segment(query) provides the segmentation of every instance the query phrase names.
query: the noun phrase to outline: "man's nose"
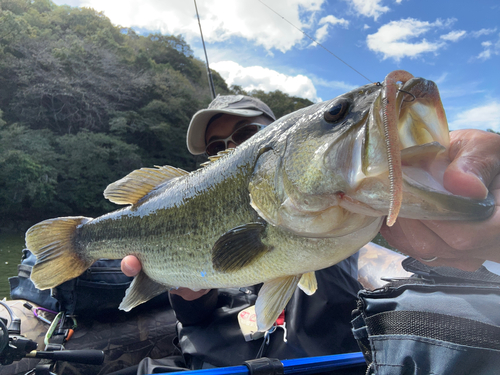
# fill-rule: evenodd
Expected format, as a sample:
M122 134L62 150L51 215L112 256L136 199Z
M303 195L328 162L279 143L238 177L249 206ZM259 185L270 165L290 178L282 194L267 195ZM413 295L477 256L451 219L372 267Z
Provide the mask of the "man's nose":
M228 140L227 147L228 148L236 148L237 144L233 143L235 142L229 141Z

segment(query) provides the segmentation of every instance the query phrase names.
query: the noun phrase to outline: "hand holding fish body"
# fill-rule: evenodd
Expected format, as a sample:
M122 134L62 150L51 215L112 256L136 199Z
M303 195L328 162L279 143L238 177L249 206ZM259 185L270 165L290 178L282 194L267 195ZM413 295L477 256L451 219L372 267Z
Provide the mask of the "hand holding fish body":
M383 84L369 84L331 100L302 109L280 119L238 147L215 157L204 167L190 173L171 167L143 168L108 186L104 194L110 201L129 206L97 218L71 217L46 220L30 228L26 235L26 245L38 258L30 277L39 289L51 288L82 273L98 258L120 259L127 255L134 255L141 261L142 271L133 281L120 307L127 311L172 287L185 287L195 290L212 288L248 286L263 282L256 305L259 330L265 330L271 326L298 286L310 295L316 290L315 270L326 268L352 255L375 236L386 215L393 223L396 218L478 220L487 218L494 209L493 199L475 200L453 195L442 188L442 176L448 163L449 140L447 122L436 85L422 78L414 78L407 72L397 71L388 75Z

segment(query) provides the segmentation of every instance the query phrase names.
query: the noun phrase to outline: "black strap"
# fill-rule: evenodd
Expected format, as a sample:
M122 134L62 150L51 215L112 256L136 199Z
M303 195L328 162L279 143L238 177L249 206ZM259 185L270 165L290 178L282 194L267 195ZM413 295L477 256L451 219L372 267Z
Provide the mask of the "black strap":
M491 272L483 266L475 271L466 271L451 267L440 266L436 267L431 267L415 259L408 257L402 261L402 265L405 270L425 278L430 278L438 281L447 280L447 282L457 282L462 283L466 282L473 283L475 282L480 283L500 284L500 276Z
M370 335L412 335L450 342L461 345L472 346L500 350L500 327L470 319L430 312L414 311L391 311L380 313L364 319Z
M246 361L244 363L248 368L251 375L284 375L284 368L283 364L279 359L275 358L270 358L265 357Z

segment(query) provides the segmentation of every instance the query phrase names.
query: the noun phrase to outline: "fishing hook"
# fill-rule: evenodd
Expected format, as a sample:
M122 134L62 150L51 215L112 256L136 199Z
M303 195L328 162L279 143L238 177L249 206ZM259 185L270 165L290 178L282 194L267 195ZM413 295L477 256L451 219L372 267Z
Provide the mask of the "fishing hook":
M398 91L399 91L412 96L413 99L411 100L404 100L402 101L408 102L412 102L416 100L416 96L410 92L404 90L398 89ZM380 82L375 82L376 86L380 86L383 87L384 85Z
M416 100L416 99L415 95L409 92L399 89L397 90L399 91L410 95L414 98L411 100L402 100L405 102L411 102Z

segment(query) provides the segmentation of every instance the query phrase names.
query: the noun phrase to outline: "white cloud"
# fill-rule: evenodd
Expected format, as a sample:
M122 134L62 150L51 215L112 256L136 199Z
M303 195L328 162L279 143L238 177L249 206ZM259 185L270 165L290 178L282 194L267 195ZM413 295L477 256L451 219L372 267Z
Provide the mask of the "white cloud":
M319 43L321 43L325 40L327 35L328 35L328 31L329 25L327 24L323 25L323 26L316 30L315 36L315 40ZM313 41L312 45L316 44Z
M331 90L340 90L344 92L350 91L360 86L347 83L343 81L335 81L327 80L320 78L316 77L312 80L316 86L321 86L326 87ZM327 98L326 100L333 99L331 98Z
M491 129L495 131L500 131L500 101L492 101L487 104L464 111L455 116L454 120L449 123L449 128L454 130L463 129L469 129L473 128L486 130Z
M232 37L240 37L248 40L269 50L274 49L285 52L302 41L304 35L299 31L261 3L254 0L240 0L236 1L218 0L205 0L197 2L204 37L206 42L219 42L226 41ZM139 2L135 0L81 0L80 6L90 7L103 12L114 23L122 26L143 28L149 30L157 30L164 34L183 35L189 44L192 40L200 40L199 28L193 1L167 0L143 0ZM295 26L301 29L309 26L302 21L309 18L320 9L325 0L274 0L273 2L267 1L270 7Z
M484 29L483 27L483 29L471 33L473 37L477 37L476 38L483 35L488 35L493 33L496 32L497 28L488 29Z
M220 73L228 85L240 85L245 91L258 90L262 90L266 92L279 90L290 95L309 99L312 101L319 101L315 87L310 78L303 75L289 76L261 66L256 66L244 67L233 61L221 61L210 65L213 69Z
M363 16L372 17L376 20L381 15L391 10L386 6L381 5L382 0L351 0L354 8L356 12Z
M414 58L423 53L434 52L446 44L442 41L429 41L424 38L416 41L414 39L428 32L433 29L440 28L451 24L454 20L448 20L444 22L440 20L433 22L421 21L410 18L397 21L392 21L387 24L380 27L376 33L367 36L367 45L370 50L383 54L383 59L392 58L398 61L402 58L407 57Z
M491 57L500 55L500 33L496 42L488 41L482 42L481 44L483 48L483 51L475 58L484 61L490 59Z
M342 18L343 19L340 19L332 15L328 15L328 16L321 18L319 22L319 25L328 24L335 25L339 24L342 26L347 27L349 23L350 22L346 20Z
M442 86L439 89L440 95L442 99L459 98L469 98L474 95L478 95L483 96L487 94L487 90L483 88L484 83L480 80L475 80L471 81L463 80L457 83L455 79L453 74L448 79L448 75L446 72L443 81L435 80L435 82ZM463 108L457 106L452 110L456 112L458 111L461 112ZM470 99L465 101L466 103L470 103ZM449 106L447 106L447 110L452 108Z
M440 38L444 40L455 42L457 41L466 35L466 31L462 30L452 31L444 35L441 35Z
M435 83L440 85L441 84L445 82L447 80L448 72L443 72L439 77L432 79Z
M328 34L328 30L330 26L340 25L345 28L347 28L350 22L342 18L340 19L332 15L328 15L328 16L321 18L318 25L323 25L316 31L315 38L317 42L322 43L326 38Z

